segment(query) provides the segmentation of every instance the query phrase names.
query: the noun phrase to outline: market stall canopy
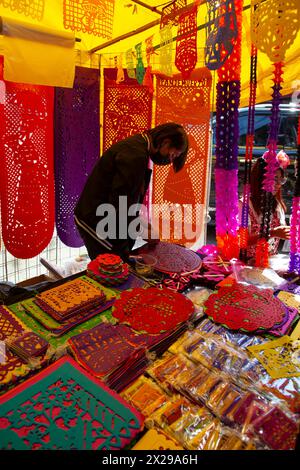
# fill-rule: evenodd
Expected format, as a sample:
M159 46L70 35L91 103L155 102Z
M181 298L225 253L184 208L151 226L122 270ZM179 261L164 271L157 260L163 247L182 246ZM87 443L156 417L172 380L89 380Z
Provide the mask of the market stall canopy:
M159 46L159 25L162 8L167 2L160 6L157 0L138 1L124 0L29 0L25 2L8 1L0 1L0 15L8 20L12 19L24 22L33 27L57 31L57 44L61 44L62 33L71 33L81 42L76 42L75 48L80 56L80 65L97 67L101 55L101 66L114 66L116 62L116 57L123 53L123 66L126 67L125 58L125 52L129 49L134 49L137 44L142 42L142 50L145 51L145 39L152 35L154 48L157 53L153 57L153 70L158 69ZM250 0L244 0L243 29L242 74L241 80L242 89L240 106L248 105L250 66L250 56L251 42L249 29L250 25ZM285 60L284 79L282 94L286 95L295 92L300 88L298 79L300 70L298 55L300 44L300 36L299 31L296 39L287 52ZM257 102L269 101L272 82L272 65L265 53L259 53L258 60L258 79ZM204 67L204 49L206 36L205 27L207 20L207 5L202 1L198 11L198 56L197 67ZM3 37L0 35L0 52L3 52ZM172 33L175 39L178 29L174 25ZM40 46L31 44L32 51ZM175 41L172 53L175 57ZM189 5L194 2L189 0L185 2ZM90 53L99 47L98 52ZM173 64L174 73L178 72ZM59 65L60 73L63 65ZM185 3L181 0L180 5Z

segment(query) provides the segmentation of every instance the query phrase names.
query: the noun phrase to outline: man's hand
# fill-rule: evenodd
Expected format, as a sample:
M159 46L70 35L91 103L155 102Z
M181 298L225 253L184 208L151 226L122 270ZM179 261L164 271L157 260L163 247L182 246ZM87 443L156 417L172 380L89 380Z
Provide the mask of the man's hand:
M270 236L286 240L289 240L290 238L290 227L288 226L279 226L277 227L276 227L270 231Z

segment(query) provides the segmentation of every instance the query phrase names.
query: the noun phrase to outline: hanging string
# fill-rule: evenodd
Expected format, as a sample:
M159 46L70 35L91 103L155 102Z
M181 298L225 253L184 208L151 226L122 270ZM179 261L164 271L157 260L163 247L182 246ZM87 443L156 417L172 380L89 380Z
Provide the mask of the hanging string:
M296 166L295 170L296 174L296 179L293 199L292 206L292 212L290 234L290 254L289 271L300 275L300 116L299 114L298 123L298 135L297 142L298 148L297 157L295 162Z
M247 258L248 232L250 192L250 179L252 163L254 138L255 103L256 101L257 79L257 49L252 43L251 50L250 81L250 90L248 118L248 126L246 140L246 151L244 175L243 200L242 204L241 225L239 230L240 242L240 259L246 262Z

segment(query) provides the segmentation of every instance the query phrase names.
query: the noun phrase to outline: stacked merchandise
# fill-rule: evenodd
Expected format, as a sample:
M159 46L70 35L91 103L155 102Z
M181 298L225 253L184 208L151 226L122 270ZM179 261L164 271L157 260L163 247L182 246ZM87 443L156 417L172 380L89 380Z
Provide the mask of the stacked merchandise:
M120 298L116 301L113 313L114 317L120 320L121 324L116 325L106 324L101 324L85 332L71 338L68 343L71 352L79 363L96 376L104 380L109 386L117 391L121 390L134 380L137 376L141 375L149 364L149 360L157 355L161 355L189 326L189 321L193 320L194 307L191 301L182 295L166 290L137 288L130 291L121 293ZM153 310L149 316L149 304Z
M23 323L12 314L7 307L0 306L0 340L4 346L0 348L0 392L4 391L14 385L23 378L34 372L35 369L39 368L47 362L48 358L47 354L48 352L49 343L28 330ZM36 359L34 363L31 359Z
M16 337L10 337L6 342L6 344L10 350L23 360L27 362L39 357L44 356L49 346L48 342L33 332L27 331Z
M124 263L121 258L117 255L111 254L102 254L95 259L90 262L87 267L87 272L89 276L97 281L101 284L108 286L115 287L121 285L128 279L129 273L129 269L128 264Z
M140 431L143 425L143 417L116 394L99 381L82 369L71 358L65 357L57 361L35 376L0 397L0 449L32 450L117 450L129 445Z
M148 428L157 430L159 435L161 431L178 445L189 450L219 450L236 449L243 450L257 449L262 447L258 441L248 438L237 431L226 426L201 403L195 403L186 397L178 393L171 384L175 377L175 372L178 376L182 373L186 376L187 371L192 367L184 358L177 357L173 366L167 370L171 372L170 380L160 383L143 376L121 393L123 397L143 414L145 418L145 423ZM160 440L158 434L156 450L161 448ZM150 370L154 375L155 364ZM160 377L166 379L167 373L163 376L160 372ZM138 441L137 446L142 446Z
M230 349L232 359L239 354L241 367L237 368L227 368L234 380L235 375L240 381L246 380L247 384L257 390L257 393L264 395L271 401L275 403L283 403L288 409L294 413L300 413L300 370L293 370L289 375L285 369L282 377L271 377L272 370L267 371L261 362L251 354L251 348L257 346L272 345L275 341L268 341L260 335L248 335L242 332L235 332L214 323L210 320L206 318L195 330L195 334L199 334L199 343L201 337L205 339L205 343L211 344L210 350L214 348L216 357L218 352ZM281 364L274 361L275 372L278 373L282 367L292 363L291 358L284 357L284 344L282 344L280 350L280 354L282 358ZM215 360L211 354L211 361ZM282 338L286 339L286 335ZM275 359L273 354L273 361Z
M84 315L88 310L105 305L106 297L103 291L88 283L83 279L79 278L68 282L42 293L37 295L34 302L47 314L60 323L63 323L78 315Z
M114 302L115 294L108 289L101 286L95 281L86 276L82 276L74 280L66 282L37 296L12 305L8 308L29 328L48 341L55 347L63 345L69 337L85 330L100 323L105 317L108 322L111 318L110 309Z
M164 356L147 370L152 379L142 378L122 393L123 397L140 410L146 418L146 425L162 428L165 433L178 441L185 449L258 449L262 448L279 449L294 449L300 417L290 412L282 402L274 403L255 388L256 378L251 361L247 355L209 337L195 331L185 333L184 337L177 341ZM147 384L147 388L159 388L164 399L153 399L150 391L145 389L144 380ZM147 406L144 405L148 396Z

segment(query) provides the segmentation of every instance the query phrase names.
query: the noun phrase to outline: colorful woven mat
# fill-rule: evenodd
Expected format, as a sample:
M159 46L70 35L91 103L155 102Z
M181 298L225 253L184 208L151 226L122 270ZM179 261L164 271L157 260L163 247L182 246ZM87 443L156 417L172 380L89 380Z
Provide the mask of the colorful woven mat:
M181 294L172 291L168 289L158 289L154 287L147 288L149 289L137 288L126 292L122 292L119 299L115 303L113 310L113 316L118 319L121 323L125 323L131 326L134 330L155 334L175 328L178 324L188 321L194 313L194 306L192 302Z
M9 309L3 306L0 306L0 340L2 341L11 336L16 336L20 334L25 330L25 326L9 311Z
M139 253L140 255L145 254L149 254L156 258L155 270L165 273L171 274L174 273L184 273L186 274L198 270L202 263L200 257L193 251L181 246L171 243L161 242L153 247L140 248Z
M258 330L272 329L275 325L281 323L285 314L285 307L278 299L273 296L273 292L268 289L259 289L254 286L245 286L240 284L236 284L230 287L221 287L218 291L210 296L204 305L206 314L217 323L219 323L231 329L236 330L240 329L246 331L252 332Z
M4 395L0 399L0 448L5 449L28 450L105 450L120 449L129 444L142 427L143 420L141 415L127 404L120 397L82 369L70 358L64 357L35 376Z

